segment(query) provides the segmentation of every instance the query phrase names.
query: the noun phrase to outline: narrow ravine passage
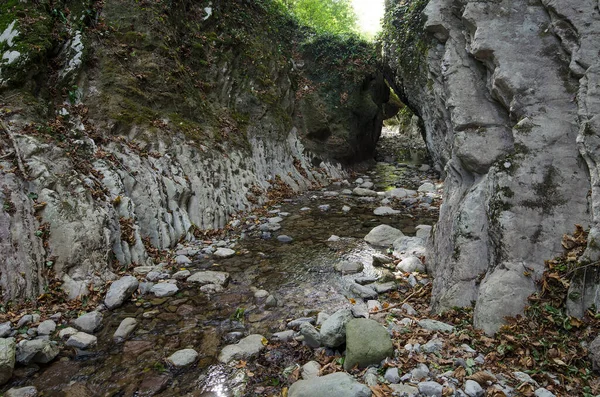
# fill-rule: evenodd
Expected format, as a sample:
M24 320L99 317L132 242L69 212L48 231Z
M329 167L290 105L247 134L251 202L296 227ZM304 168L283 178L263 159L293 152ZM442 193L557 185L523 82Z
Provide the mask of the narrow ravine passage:
M434 172L423 171L424 150L406 147L399 135L383 135L379 152L389 162L380 162L356 172L348 181L336 181L330 186L281 200L256 212L233 219L222 234L183 244L173 251L174 262L156 268L138 267L132 272L142 281L135 299L120 308L105 313L102 329L97 333L98 346L87 350L64 350L62 359L41 370L32 383L47 396L64 395L65 390L90 389L101 395L182 395L200 390L231 390L232 381L216 359L223 347L249 334L260 334L270 339L278 332L286 331L288 322L296 318L314 317L320 312L332 312L364 301L352 288L357 278L369 282L382 283L395 280L390 270L373 266L373 256L386 251L366 243L363 237L377 225L386 224L401 230L407 235L414 235L418 224L432 225L435 221L440 200L439 187L430 193L416 191L424 182L439 183ZM166 364L164 359L176 351L191 347L199 352L198 362L183 370ZM217 281L198 284L184 281L186 275L206 270L228 273L230 280L221 287ZM114 343L113 334L124 318L136 318L138 325L123 343ZM152 285L173 283L180 289L174 296L158 297L151 292ZM345 261L360 262L365 270L354 274L340 274L333 266ZM393 215L374 216L374 209L386 206L395 210ZM30 374L17 372L15 384L25 380ZM236 255L216 257L230 248Z

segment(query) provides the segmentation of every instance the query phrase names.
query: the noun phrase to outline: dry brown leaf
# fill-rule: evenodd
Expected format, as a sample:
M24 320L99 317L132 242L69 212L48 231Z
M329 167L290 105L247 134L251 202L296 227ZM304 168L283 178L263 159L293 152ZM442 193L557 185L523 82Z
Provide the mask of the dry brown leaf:
M480 384L483 388L488 386L488 382L493 383L497 381L496 377L490 373L486 371L479 371L470 376L465 379L469 380L473 380Z
M489 388L486 393L486 397L506 397L506 394L501 390L494 388Z
M456 369L454 373L454 377L462 381L466 375L466 371L464 367L460 367Z
M392 396L392 390L386 385L378 385L376 386L371 386L370 388L373 393L374 397L388 397Z
M517 389L518 393L519 392L526 397L532 397L534 394L534 386L530 384L526 383L522 383Z

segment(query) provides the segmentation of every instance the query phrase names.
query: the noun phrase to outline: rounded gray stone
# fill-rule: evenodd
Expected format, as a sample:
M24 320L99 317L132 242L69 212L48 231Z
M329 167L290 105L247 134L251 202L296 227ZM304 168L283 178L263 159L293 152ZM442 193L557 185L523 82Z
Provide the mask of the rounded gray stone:
M176 367L185 367L190 365L194 363L197 359L199 355L195 350L191 349L184 349L176 352L167 358L167 361L171 364Z
M372 397L372 392L368 387L358 382L351 376L344 372L337 372L332 374L307 380L301 380L294 383L290 388L288 393L288 397Z
M356 365L360 368L364 368L370 365L377 365L387 357L393 356L393 344L389 334L383 326L374 320L360 318L349 321L346 325L346 356L344 362L344 369L348 371L352 369Z
M104 302L108 309L113 309L121 306L133 293L138 287L139 282L135 277L131 276L125 276L112 283L106 295Z

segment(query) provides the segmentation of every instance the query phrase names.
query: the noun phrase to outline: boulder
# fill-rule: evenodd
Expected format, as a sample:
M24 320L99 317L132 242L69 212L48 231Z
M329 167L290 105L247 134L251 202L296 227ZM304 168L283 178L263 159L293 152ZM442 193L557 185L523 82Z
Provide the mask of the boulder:
M363 239L368 243L376 246L387 247L393 244L400 237L404 236L402 232L399 230L387 225L379 225L371 230Z
M342 345L346 340L346 324L354 318L350 309L341 309L334 313L325 320L321 326L320 332L321 342L324 346L331 347L336 347Z
M113 309L121 306L133 293L138 287L139 282L135 277L131 276L125 276L112 283L106 295L104 302L108 309Z
M11 378L15 364L16 346L15 340L12 338L0 338L0 385L4 384Z
M358 382L351 376L343 372L338 372L324 376L313 378L306 380L300 380L294 383L290 388L288 393L288 397L372 397L372 392L368 387Z
M218 360L223 363L228 363L233 360L247 359L257 354L264 349L267 341L262 335L256 334L252 334L240 340L237 344L225 346L222 350L218 357Z
M346 356L344 362L344 369L348 371L358 364L358 368L364 368L370 365L377 365L387 357L393 356L393 344L388 332L382 325L373 320L360 318L349 321L346 326Z

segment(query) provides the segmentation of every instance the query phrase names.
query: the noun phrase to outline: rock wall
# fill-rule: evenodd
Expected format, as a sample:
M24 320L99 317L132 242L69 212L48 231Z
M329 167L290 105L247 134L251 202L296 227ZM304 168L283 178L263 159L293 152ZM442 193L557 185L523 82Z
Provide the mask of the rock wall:
M409 5L388 3L384 52L398 91L423 120L429 149L438 167L445 175L445 199L431 244L428 266L435 276L432 304L437 311L456 306L475 306L475 324L493 334L503 322L504 317L521 313L544 268L544 261L561 253L561 236L573 231L575 223L591 229L588 253L591 262L599 258L595 245L598 234L598 170L596 161L598 136L598 52L600 48L600 16L597 1L504 0L486 1L450 0L416 1ZM417 51L399 52L399 46L412 42ZM407 26L418 27L419 34L407 34Z
M265 203L268 191L285 185L297 192L345 175L334 154L324 151L318 157L305 147L304 125L297 119L299 81L310 83L319 73L307 77L293 64L306 57L295 49L299 27L282 11L280 2L262 0L257 2L167 1L140 2L131 0L83 1L54 2L51 9L46 2L10 2L0 5L0 52L13 54L0 60L0 122L0 203L0 258L0 286L4 300L34 298L46 291L50 279L57 278L72 299L115 278L115 272L129 265L150 262L153 251L173 247L182 239L193 238L193 230L223 228L232 214ZM327 101L317 110L329 120L329 112L337 113L347 108L338 102L342 92L348 91L370 105L369 115L347 113L345 125L371 125L371 129L346 131L342 122L332 138L344 140L345 158L361 154L362 136L373 142L379 134L385 95L375 95L373 86L386 86L368 69L350 71L351 80L328 93L339 98L334 107Z

